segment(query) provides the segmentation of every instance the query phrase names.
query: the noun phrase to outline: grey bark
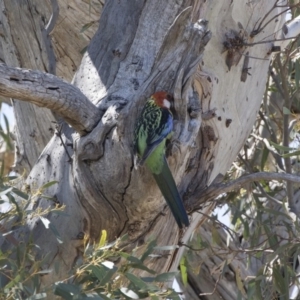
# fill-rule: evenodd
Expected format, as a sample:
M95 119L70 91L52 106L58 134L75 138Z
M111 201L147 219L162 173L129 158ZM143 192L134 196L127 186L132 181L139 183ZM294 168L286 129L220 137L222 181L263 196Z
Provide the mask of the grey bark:
M218 174L224 174L239 151L250 131L258 110L264 90L270 55L270 43L248 48L251 57L264 57L266 61L250 60L253 74L241 82L242 63L236 58L230 67L223 43L233 31L236 36L254 41L241 31L238 22L242 22L246 32L253 30L257 21L273 6L260 0L255 4L233 3L229 1L163 1L157 0L109 1L105 4L98 28L79 65L81 43L75 46L75 37L79 36L79 9L82 1L58 1L60 13L52 35L52 44L57 59L56 74L70 81L74 70L79 66L72 82L96 108L101 119L90 133L81 135L62 121L61 137L55 135L50 139L48 128L54 118L50 112L32 112L29 117L37 122L32 126L28 121L28 113L21 104L14 104L18 125L18 143L22 157L29 163L22 165L31 170L27 181L33 189L53 180L58 180L58 184L49 188L46 192L60 203L65 204L68 217L49 215L49 219L59 230L63 243L59 244L56 238L47 232L41 221L35 218L28 220L27 226L16 234L17 239L32 233L35 240L41 247L40 255L50 251L48 267L62 261L59 274L53 273L42 278L45 285L65 275L79 256L83 232L92 240L97 239L102 229L107 229L110 240L127 232L132 242L142 243L150 236L156 236L159 245L177 244L179 240L187 241L201 219L194 214L191 218L191 226L185 231L179 231L160 193L147 169L141 168L137 170L133 169L132 142L134 124L146 98L156 90L167 90L175 96L175 122L173 139L168 150L168 160L188 212L198 209L203 192L215 179ZM51 14L50 3L45 7L40 5L40 1L30 1L22 6L18 1L2 0L1 5L5 34L1 39L6 64L48 71L49 60L42 36L41 19L49 19ZM160 272L177 267L182 250L153 262L149 267ZM261 39L277 31L283 21L280 17L278 22L273 23L253 39ZM33 129L37 130L33 138L44 137L41 142L33 144L28 137ZM49 207L49 201L40 198L32 207ZM21 8L25 25L16 27ZM92 7L92 17L96 20L100 14ZM86 5L80 15L88 16ZM68 17L67 26L61 26ZM235 57L241 53L234 51ZM211 204L208 213L214 208ZM16 34L22 37L19 41Z
M31 103L41 107L46 107L57 113L79 133L82 135L91 131L100 120L100 112L81 92L78 88L55 77L49 74L38 71L12 68L2 64L0 67L0 92L3 96L7 96Z
M44 65L46 60L44 48L39 38L41 22L40 17L31 2L27 5L21 4L16 1L0 1L1 8L1 22L3 33L1 40L5 63L13 67L20 67L40 69L44 71ZM48 142L51 136L51 131L48 130L51 128L51 122L55 120L51 112L43 108L39 108L29 104L12 100L15 116L18 121L15 131L17 150L16 163L17 169L21 174L25 168L28 173L31 170L39 155ZM26 48L27 51L22 51L21 48ZM43 114L43 119L38 116ZM15 26L12 24L20 24ZM9 12L14 11L14 14Z
M56 74L66 80L71 81L75 71L80 62L82 56L81 52L88 44L91 37L95 31L96 24L80 35L80 31L83 25L91 21L91 18L96 21L99 17L102 6L91 6L83 1L78 0L68 1L58 1L59 11L59 15L57 19L55 29L51 31L52 27L48 28L50 17L54 15L52 9L56 7L48 1L41 2L36 0L26 2L14 0L0 1L1 37L1 47L4 61L8 66L42 70L43 71L49 71L51 58L47 54L52 51L49 47L53 47L56 58ZM26 103L17 101L13 101L15 116L18 121L15 130L17 149L16 164L16 170L22 174L24 169L29 173L42 151L49 141L53 133L54 123L57 120L49 110Z

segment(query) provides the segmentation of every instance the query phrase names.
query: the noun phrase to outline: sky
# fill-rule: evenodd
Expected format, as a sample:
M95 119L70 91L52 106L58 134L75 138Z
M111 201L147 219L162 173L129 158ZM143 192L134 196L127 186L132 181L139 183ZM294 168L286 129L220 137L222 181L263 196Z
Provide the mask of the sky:
M12 107L6 104L7 103L2 103L2 105L0 113L0 123L3 129L5 130L6 127L5 124L3 115L5 115L7 118L9 122L10 128L12 129L15 123L15 120Z

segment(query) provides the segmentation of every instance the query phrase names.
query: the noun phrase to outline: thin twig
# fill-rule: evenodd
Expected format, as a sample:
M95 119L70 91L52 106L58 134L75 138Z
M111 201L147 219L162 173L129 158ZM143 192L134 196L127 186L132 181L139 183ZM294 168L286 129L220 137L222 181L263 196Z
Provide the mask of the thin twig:
M59 6L57 0L51 0L52 12L52 14L49 20L49 21L45 27L46 31L48 35L51 34L54 29L55 25L59 15Z
M216 281L214 289L211 293L200 293L199 296L210 296L214 294L218 286L218 282L219 282L221 278L221 274L220 274Z
M296 119L294 119L291 121L290 122L288 128L288 130L289 134L290 134L294 127L297 123L299 120L297 117Z
M5 239L15 246L18 246L19 242L19 241L15 239L13 235L11 234L6 234L9 231L1 224L0 225L0 231L2 234L3 235L5 234L7 235L5 235Z
M68 162L70 162L71 164L72 160L72 159L70 155L63 139L62 138L62 125L57 125L56 127L56 131L55 133L59 138L66 152L69 159Z
M268 139L260 137L253 133L249 136L251 136L260 141L263 142L267 149L271 152L277 155L279 155L279 154L276 150L274 146L270 145L269 141L268 140Z
M278 55L276 58L276 62L279 68L281 77L282 87L284 99L285 106L289 109L291 108L291 102L289 94L289 88L288 88L286 68L282 65L280 56ZM294 201L294 196L293 185L291 182L287 182L286 188L287 190L287 196L290 209L297 215L298 215L297 209L295 204ZM289 116L288 114L284 114L283 119L283 146L288 147L289 147ZM285 167L286 173L292 174L292 168L291 161L290 157L284 157ZM285 154L289 151L284 151Z
M259 195L259 197L265 197L276 204L282 205L282 201L279 200L269 195L264 189L260 183L258 183L257 186L261 192L262 194Z
M276 1L272 7L264 16L261 20L258 26L257 25L257 29L255 29L256 25L258 21L256 23L253 30L252 31L250 35L252 37L256 35L260 32L261 32L261 27L263 23L268 16L274 9L275 8L277 3L280 0L276 0Z
M292 8L299 7L299 4L292 5L288 6L284 5L278 5L279 0L276 0L276 1L272 8L266 13L261 21L258 26L257 29L253 29L253 30L250 35L252 37L253 37L265 29L265 27L278 17L283 14L291 10ZM270 19L263 25L263 22L266 20L267 16L277 7L279 7L284 8L282 7L287 7L287 8L274 16Z
M275 75L274 71L273 71L271 66L270 65L269 70L270 74L279 92L282 97L284 97L284 93L281 85L278 79Z
M259 114L261 118L264 122L267 129L270 134L270 140L275 143L278 144L276 136L271 126L270 127L267 119L264 114L260 111L259 110ZM271 152L278 166L281 170L284 170L284 168L281 156L277 153L276 155L274 152Z
M275 202L277 204L282 204L282 202L281 202L267 194L262 186L258 181L256 184L256 185L260 190L264 196L273 202ZM250 164L241 157L241 155L239 155L239 157L244 163L250 172L253 173L253 170ZM271 147L269 143L267 142L266 148L267 146L268 144L270 148ZM257 136L253 134L253 136L258 138ZM271 150L268 148L270 151L273 151ZM265 138L264 140L266 140ZM274 152L272 152L270 152L272 153Z
M284 180L290 182L300 183L300 176L284 173L257 172L249 175L245 175L235 180L225 183L217 184L209 186L206 190L199 192L198 198L194 197L191 199L190 206L194 208L190 212L194 212L200 209L203 203L214 199L221 194L229 192L233 190L239 189L245 184L252 182L264 180L270 181L273 180ZM199 201L200 196L201 200Z
M295 37L278 38L280 39L265 40L267 41L262 40L257 42L249 43L243 43L243 46L247 46L249 47L254 46L259 44L274 43L280 41L284 41L288 40L297 39L298 37L299 36L294 36Z
M55 75L56 73L56 59L55 54L53 49L50 35L54 28L59 15L59 4L58 6L57 0L51 0L52 12L52 14L46 26L41 25L41 28L42 36L46 50L48 58L48 73Z

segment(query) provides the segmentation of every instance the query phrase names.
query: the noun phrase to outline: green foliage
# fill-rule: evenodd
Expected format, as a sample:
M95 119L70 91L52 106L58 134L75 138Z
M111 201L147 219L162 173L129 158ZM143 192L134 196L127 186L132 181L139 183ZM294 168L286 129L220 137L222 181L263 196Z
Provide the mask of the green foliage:
M186 286L188 281L187 270L187 260L185 256L183 256L180 261L180 271L182 283L183 283L185 287Z
M64 206L42 211L31 210L30 205L39 197L50 199L45 193L46 189L56 184L58 182L50 182L27 194L16 187L21 179L7 177L2 179L0 183L0 197L1 204L6 202L9 206L8 210L0 215L1 224L10 224L10 231L2 225L0 229L2 238L6 238L9 243L13 243L14 247L5 252L0 252L0 299L44 299L52 292L63 299L143 299L149 297L153 299L181 299L173 289L163 288L163 284L171 282L175 276L175 272L158 274L146 266L145 262L150 259L154 251L168 251L174 247L163 249L156 247L156 241L150 241L143 250L136 248L130 253L125 252L124 245L128 244L127 235L111 243L107 243L107 234L104 229L98 243L90 244L85 238L84 249L81 260L71 271L68 277L64 280L57 282L46 290L41 290L41 276L45 275L54 271L53 269L45 269L44 266L50 264L48 256L38 259L36 255L38 248L32 239L26 241L15 237L14 233L22 230L27 218L38 218L46 228L51 230L59 242L63 243L59 232L47 217L48 214L63 213ZM147 272L150 276L146 277L139 277L133 273L139 270Z
M157 274L144 264L145 260L150 258L151 253L155 250L155 240L148 243L141 255L135 255L138 249L134 249L131 255L123 250L122 245L127 242L127 235L109 244L108 245L106 240L107 236L106 231L102 231L102 235L99 242L92 245L86 243L81 263L73 269L68 279L63 282L56 283L54 287L54 293L64 299L95 299L143 299L149 297L152 299L180 299L177 293L170 289L162 289L161 284L172 281L176 273L169 273ZM138 270L144 270L152 276L146 277L139 277L134 274Z
M245 299L289 299L289 289L294 284L298 285L299 269L298 271L300 240L299 242L300 228L298 218L291 210L299 196L290 197L289 193L295 194L299 192L299 184L288 185L284 182L266 181L251 183L243 190L231 194L229 203L232 214L232 223L242 239L241 249L248 261L249 268L253 270L253 276L244 281L242 285L237 272L236 277L237 286ZM268 81L268 92L263 100L258 118L253 130L252 136L247 142L248 147L241 152L237 161L230 171L230 178L237 177L244 173L254 173L258 171L285 172L299 175L299 116L300 110L299 93L300 81L299 40L294 40L284 53L278 54L271 67L272 71ZM300 12L295 8L292 13L296 15ZM240 287L246 287L246 296ZM247 150L253 145L251 151ZM233 240L236 244L240 242Z
M299 201L300 185L272 180L266 181L248 182L242 189L224 194L216 200L220 205L227 204L231 215L231 228L221 227L218 221L212 216L207 217L211 226L198 232L201 236L195 235L193 240L188 246L188 250L183 260L188 267L188 271L201 278L205 276L212 282L217 283L209 292L218 294L219 281L227 281L230 274L235 277L228 280L235 282L238 291L235 299L267 299L290 299L290 287L299 285L300 242L299 238L300 234L299 216L300 212ZM244 175L259 172L282 172L300 175L300 117L300 58L299 60L300 38L291 42L285 51L277 54L270 68L271 72L267 81L267 87L255 125L251 134L239 156L226 175L226 181L229 182ZM299 2L292 10L293 17L299 15ZM186 282L187 278L182 277L182 282ZM293 299L300 299L299 295ZM220 289L224 288L223 284Z
M40 276L52 272L42 267L49 263L47 255L38 260L36 257L38 247L31 238L27 241L23 240L21 233L24 225L28 218L32 218L39 219L50 228L52 228L53 233L57 232L53 224L46 217L50 212L53 214L60 212L65 208L56 206L43 211L30 209L39 195L43 196L44 190L55 183L50 183L28 194L17 187L22 186L22 178L10 177L4 177L0 179L0 200L2 212L0 216L1 223L0 228L0 235L1 239L5 239L8 245L12 243L13 247L3 247L10 250L0 252L0 299L40 299L45 298L45 292L39 292L40 286Z

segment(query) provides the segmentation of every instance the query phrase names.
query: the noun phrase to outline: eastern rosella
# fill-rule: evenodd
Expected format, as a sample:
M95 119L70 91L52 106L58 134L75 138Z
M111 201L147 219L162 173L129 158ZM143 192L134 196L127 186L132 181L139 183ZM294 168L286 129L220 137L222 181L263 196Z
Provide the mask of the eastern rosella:
M153 175L155 180L171 210L174 217L179 227L189 226L189 220L169 167L165 156L166 140L171 137L173 126L173 116L170 110L171 105L170 101L172 97L165 92L161 91L155 93L148 99L138 120L135 127L134 148L134 152L140 166L145 163Z

